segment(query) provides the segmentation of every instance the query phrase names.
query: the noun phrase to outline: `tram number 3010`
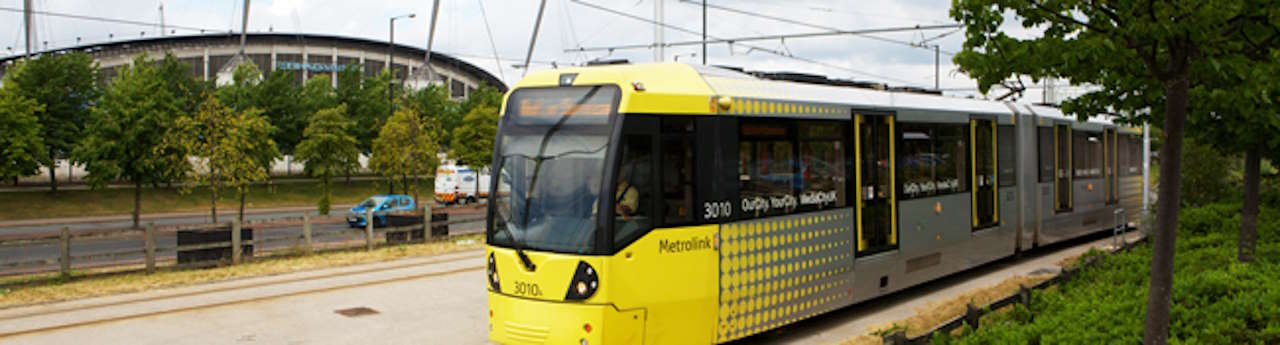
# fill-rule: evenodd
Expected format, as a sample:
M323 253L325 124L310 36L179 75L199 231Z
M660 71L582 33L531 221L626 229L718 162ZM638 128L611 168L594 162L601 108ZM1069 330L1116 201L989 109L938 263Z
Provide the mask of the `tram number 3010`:
M542 292L540 288L537 284L517 281L515 283L515 293L520 295L533 296L541 296Z
M730 217L732 214L732 203L728 201L714 201L712 202L704 202L704 211L705 209L704 219L710 220L714 219Z

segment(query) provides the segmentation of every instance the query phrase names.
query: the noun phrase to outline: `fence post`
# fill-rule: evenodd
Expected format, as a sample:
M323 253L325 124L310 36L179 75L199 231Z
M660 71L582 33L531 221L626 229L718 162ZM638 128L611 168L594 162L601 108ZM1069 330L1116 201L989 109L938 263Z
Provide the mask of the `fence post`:
M367 207L365 211L365 216L366 224L365 229L366 251L372 251L374 247L373 232L373 227L374 221L372 208Z
M60 254L60 271L62 278L69 278L71 273L71 236L69 227L62 227L60 234L60 243L61 247Z
M964 318L964 322L969 325L972 329L976 330L979 326L980 310L971 303L967 303L966 306L966 310Z
M431 230L432 228L432 212L430 202L424 204L423 235L423 240L424 242L432 238Z
M900 345L909 343L905 330L899 329L891 332L882 336L882 343L888 345Z
M242 252L241 241L241 225L238 219L232 219L232 226L231 240L232 244L232 264L236 265L240 264Z
M303 234L305 249L306 253L311 253L313 249L312 248L312 231L310 221L309 212L304 212L303 217Z
M1019 283L1019 292L1020 300L1029 310L1031 302L1031 290L1024 285Z
M148 223L144 233L145 251L145 265L147 274L153 274L155 271L155 252L156 248L155 235L155 227L154 223Z

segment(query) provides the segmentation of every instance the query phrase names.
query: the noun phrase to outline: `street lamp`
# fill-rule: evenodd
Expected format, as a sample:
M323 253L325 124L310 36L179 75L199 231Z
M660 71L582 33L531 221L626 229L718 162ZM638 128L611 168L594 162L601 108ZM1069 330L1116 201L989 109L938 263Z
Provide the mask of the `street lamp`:
M397 19L406 18L415 18L416 14L411 13L409 14L396 16L389 18L389 41L387 53L388 57L386 68L390 73L391 78L388 82L388 119L394 115L394 82L396 78L394 67L394 24ZM389 183L389 194L394 194L394 185Z

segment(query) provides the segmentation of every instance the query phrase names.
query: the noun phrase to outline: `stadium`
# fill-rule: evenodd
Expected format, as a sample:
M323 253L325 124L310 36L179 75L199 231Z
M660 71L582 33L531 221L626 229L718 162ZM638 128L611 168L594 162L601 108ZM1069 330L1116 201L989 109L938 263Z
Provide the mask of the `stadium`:
M505 92L506 87L500 79L480 68L450 55L436 52L431 53L430 69L424 68L427 50L397 43L390 53L387 42L360 38L315 34L271 33L250 33L246 35L245 55L263 70L264 76L275 71L288 70L301 71L295 75L297 85L313 77L329 77L336 87L337 79L336 72L348 67L360 67L368 78L382 71L390 59L397 80L403 80L407 87L418 89L434 83L448 86L452 98L461 99L480 86L489 85ZM191 67L190 74L197 79L223 83L230 79L229 63L240 51L240 35L231 33L167 36L110 41L64 48L45 53L80 51L90 54L99 63L104 81L114 77L116 67L131 63L135 56L145 53L158 58L169 51ZM0 58L0 77L22 55Z

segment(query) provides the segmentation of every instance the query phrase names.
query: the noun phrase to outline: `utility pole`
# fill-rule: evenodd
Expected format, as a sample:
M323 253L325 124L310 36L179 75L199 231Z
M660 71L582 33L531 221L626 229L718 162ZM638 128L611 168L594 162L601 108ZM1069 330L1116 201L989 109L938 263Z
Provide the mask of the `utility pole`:
M163 2L161 2L159 6L160 30L160 36L165 36L166 34L166 29L164 15L164 9Z
M938 44L933 45L935 56L935 90L940 90L940 48Z
M702 64L705 65L707 64L707 45L706 41L707 37L707 4L706 0L703 0L702 3L702 54Z
M663 0L654 0L654 20L656 23L654 27L654 62L663 62L665 55L663 44L664 42L664 30L663 23L664 19Z
M24 14L25 36L25 49L24 56L29 56L33 55L32 45L36 40L35 34L33 30L34 24L34 18L32 0L24 0Z
M531 68L530 63L532 54L535 46L542 18L545 10L546 0L541 0L540 5L533 30L529 46L524 63L524 69L522 73L522 78Z
M387 50L387 62L385 69L390 73L390 79L387 86L388 102L388 118L394 115L394 97L396 74L394 67L394 23L396 19L407 18L413 18L417 15L412 13L410 14L397 16L389 18L389 38ZM390 194L394 194L393 184L388 183L391 190Z
M249 12L250 0L244 0L243 14L242 19L242 28L240 37L239 58L244 60L245 56L246 35L247 29L247 24L249 16Z
M427 47L424 59L424 67L427 72L427 84L429 87L434 80L433 71L430 66L430 62L433 46L434 36L439 10L440 0L434 0L431 20L429 26L429 34Z

